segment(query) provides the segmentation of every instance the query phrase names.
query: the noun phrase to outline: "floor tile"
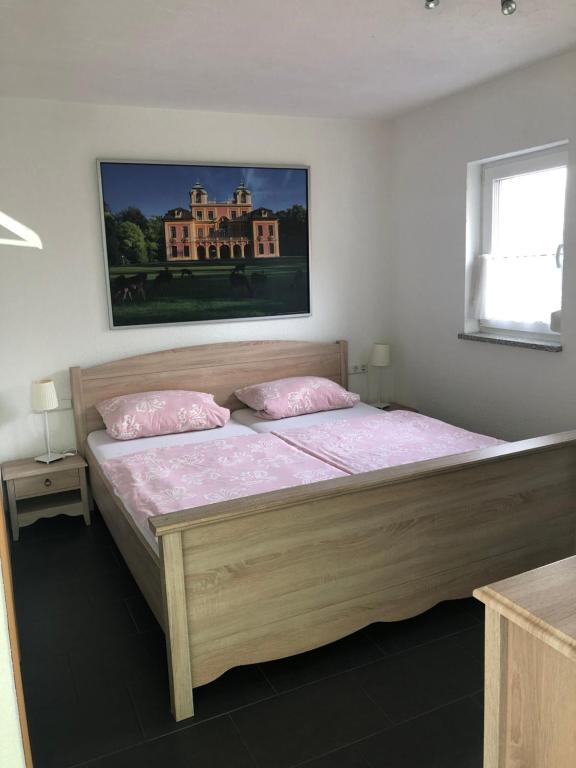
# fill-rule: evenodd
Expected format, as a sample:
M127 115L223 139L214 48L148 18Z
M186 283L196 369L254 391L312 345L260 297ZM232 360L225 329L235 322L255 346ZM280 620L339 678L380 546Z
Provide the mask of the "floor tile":
M105 757L89 764L86 768L256 768L255 764L238 735L236 730L228 717L221 717L116 754Z
M120 600L124 600L141 594L135 581L129 572L125 567L116 567L114 569L101 574L88 575L84 577L82 583L85 594L88 600L93 606L98 607L103 603Z
M139 594L133 597L125 599L126 605L131 616L138 631L144 632L150 630L160 630L160 627L154 615L143 596Z
M473 597L468 598L468 599L461 601L463 606L465 610L475 616L479 622L483 622L485 617L485 605L480 601Z
M36 621L48 621L56 614L71 614L81 605L86 602L86 596L78 580L58 579L26 580L22 578L15 578L15 598L17 618L21 631L25 624L32 623Z
M116 637L113 641L109 639L98 643L90 643L83 647L77 647L70 651L71 666L78 692L83 696L89 695L91 691L108 690L116 686L137 681L161 677L167 674L166 652L164 634L155 632Z
M382 622L369 626L368 631L373 640L387 653L392 653L400 651L453 634L474 626L478 623L478 618L469 612L462 603L464 601L447 601L436 606L428 611L413 618L399 622Z
M83 531L83 535L72 541L67 537L59 537L31 543L17 541L13 546L13 564L15 577L36 582L46 579L75 580L90 574L100 575L118 567L118 560L112 546L95 546L88 533Z
M151 680L139 680L130 685L130 690L139 719L146 737L151 738L168 733L212 717L217 716L273 696L274 692L256 665L232 669L212 683L196 689L194 693L194 718L177 723L171 714L169 695L168 675Z
M300 764L299 768L370 768L370 765L359 751L357 745L343 748L322 757Z
M482 715L470 699L466 699L447 706L395 727L360 743L357 747L366 758L371 768L482 768Z
M477 659L483 662L484 658L484 650L485 644L484 629L483 625L478 625L478 626L460 633L454 636L454 639L473 656Z
M484 692L481 692L472 697L472 700L481 711L484 712Z
M350 673L345 673L304 687L237 711L231 715L251 753L261 768L286 768L329 752L389 726L389 720L362 690Z
M74 681L68 656L66 653L44 651L24 655L21 665L23 684L28 707L40 707L58 702L72 699L75 695Z
M28 715L35 768L65 768L132 745L142 741L142 733L127 690L117 690L114 696L99 696L94 693L86 697L36 709L31 708Z
M380 705L393 722L398 723L467 695L474 694L483 688L482 665L457 644L453 638L445 638L384 659L352 672L371 698Z
M323 647L301 654L280 660L266 663L261 665L262 670L275 689L280 693L300 686L382 658L383 653L370 638L366 631L362 631Z
M98 644L102 642L111 642L115 638L136 633L137 629L129 613L126 605L120 602L103 605L96 610L83 599L79 599L75 604L71 603L68 608L58 611L54 610L51 615L37 619L33 618L19 623L21 648L26 656L47 650L70 650L88 644Z

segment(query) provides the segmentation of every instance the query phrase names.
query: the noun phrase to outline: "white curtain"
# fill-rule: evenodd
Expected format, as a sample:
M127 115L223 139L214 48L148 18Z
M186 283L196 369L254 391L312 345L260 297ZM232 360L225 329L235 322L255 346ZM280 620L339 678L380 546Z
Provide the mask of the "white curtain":
M542 324L549 326L552 313L560 309L561 301L562 269L557 267L555 254L527 256L500 256L488 254L482 254L476 258L471 279L471 316L476 320L527 325Z

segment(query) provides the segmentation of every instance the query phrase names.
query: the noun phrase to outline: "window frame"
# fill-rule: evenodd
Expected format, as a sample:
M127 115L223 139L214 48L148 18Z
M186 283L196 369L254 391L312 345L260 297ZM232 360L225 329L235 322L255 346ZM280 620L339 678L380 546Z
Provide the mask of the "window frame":
M495 181L529 173L534 173L561 167L569 168L569 147L567 143L543 149L532 150L492 161L486 161L481 164L480 185L480 253L492 254L493 223L497 202L494 183ZM511 336L526 340L532 339L557 341L560 337L560 333L530 328L530 323L509 322L504 324L488 320L478 320L478 329L481 334ZM567 203L567 193L564 202L564 228L563 243L565 243ZM563 303L562 294L561 308Z
M520 155L482 164L481 184L482 188L481 231L482 253L491 253L493 222L495 203L493 192L494 186L494 181L528 173L542 171L569 165L569 156L567 144L553 149L538 150ZM566 223L566 200L564 219Z

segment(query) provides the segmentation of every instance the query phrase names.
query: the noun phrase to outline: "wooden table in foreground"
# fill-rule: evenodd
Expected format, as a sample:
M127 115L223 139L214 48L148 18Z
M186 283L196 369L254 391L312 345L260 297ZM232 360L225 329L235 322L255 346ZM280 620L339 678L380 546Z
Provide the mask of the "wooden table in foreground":
M486 605L486 663L484 768L574 768L576 764L576 557L572 557L477 590L473 594Z

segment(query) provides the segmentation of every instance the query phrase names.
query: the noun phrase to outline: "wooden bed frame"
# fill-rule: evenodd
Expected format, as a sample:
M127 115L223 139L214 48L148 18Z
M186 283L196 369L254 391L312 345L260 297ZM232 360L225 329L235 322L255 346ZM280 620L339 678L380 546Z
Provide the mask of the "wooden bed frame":
M570 555L576 552L576 431L553 435L225 502L151 518L150 527L159 540L159 557L116 496L85 441L89 433L104 426L93 404L107 397L147 390L185 388L215 393L217 402L233 409L242 407L232 393L240 386L291 375L320 375L347 386L347 343L268 341L190 347L134 357L85 369L71 368L72 393L79 450L86 452L94 498L136 581L166 634L173 714L177 721L193 715L193 688L208 683L232 667L289 656L332 642L376 621L395 621L413 616L444 600L470 596L475 588Z

